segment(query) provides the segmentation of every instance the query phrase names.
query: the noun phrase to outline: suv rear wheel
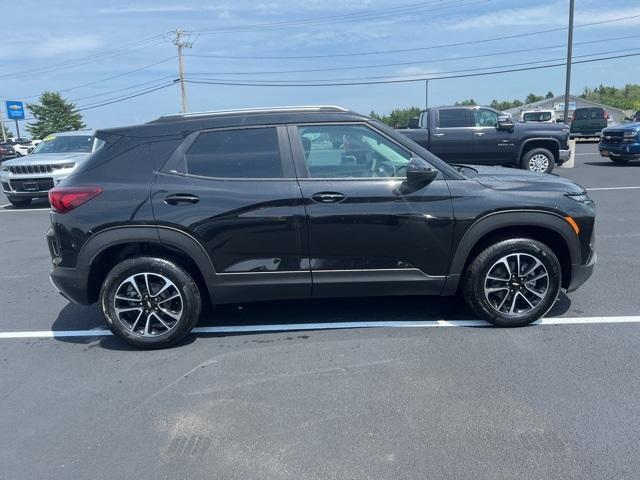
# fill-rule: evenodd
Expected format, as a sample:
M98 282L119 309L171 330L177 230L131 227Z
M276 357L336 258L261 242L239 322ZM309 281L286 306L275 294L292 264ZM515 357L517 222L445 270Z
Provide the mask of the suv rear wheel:
M555 161L554 155L548 150L544 148L534 148L524 153L522 161L522 168L533 172L546 173L551 173L554 167Z
M100 294L100 301L107 323L114 334L136 347L145 348L162 348L176 344L188 334L199 319L201 308L201 297L197 284L185 270L170 260L154 257L135 257L124 260L113 268L107 275L103 283Z
M497 326L508 327L524 326L542 317L553 305L559 293L561 284L561 269L558 259L550 248L542 243L531 239L520 238L501 241L483 250L471 263L467 269L462 287L463 295L467 303L477 315Z
M626 165L628 162L629 160L630 159L619 156L612 156L610 153L609 158L617 165Z

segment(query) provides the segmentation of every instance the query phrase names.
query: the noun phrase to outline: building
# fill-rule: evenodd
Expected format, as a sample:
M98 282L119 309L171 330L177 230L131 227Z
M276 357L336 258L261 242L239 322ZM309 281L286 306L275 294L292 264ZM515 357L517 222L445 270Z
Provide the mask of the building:
M523 111L534 110L554 110L557 120L562 121L564 109L564 95L542 100L506 110L507 113L511 114L513 118L519 120ZM569 114L573 116L573 112L576 108L597 107L601 107L607 112L612 123L622 123L626 116L625 111L620 109L600 104L571 95L569 106Z

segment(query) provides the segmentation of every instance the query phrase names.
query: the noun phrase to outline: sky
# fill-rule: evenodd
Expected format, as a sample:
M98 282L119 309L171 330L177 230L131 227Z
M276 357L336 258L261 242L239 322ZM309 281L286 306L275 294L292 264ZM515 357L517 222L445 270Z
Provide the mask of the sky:
M139 123L180 111L180 89L173 81L178 77L177 48L172 42L176 28L190 33L191 48L184 48L185 77L190 81L263 84L252 86L186 83L188 108L193 111L266 106L327 104L340 105L362 113L387 113L396 107L425 106L425 82L362 85L304 86L269 86L264 83L333 82L396 80L449 76L461 70L477 70L533 62L559 63L566 53L569 0L395 0L234 0L107 0L2 0L3 12L21 12L11 24L5 19L0 52L0 98L34 102L42 91L59 91L81 109L88 127L98 128ZM577 60L640 52L640 2L636 0L576 0L574 51ZM493 75L429 81L429 105L447 105L470 97L485 105L495 99L523 99L528 94L564 93L565 70L561 67ZM640 83L640 56L573 65L572 93L579 94L586 87ZM579 26L591 22L607 22L597 25ZM622 21L609 20L636 16Z

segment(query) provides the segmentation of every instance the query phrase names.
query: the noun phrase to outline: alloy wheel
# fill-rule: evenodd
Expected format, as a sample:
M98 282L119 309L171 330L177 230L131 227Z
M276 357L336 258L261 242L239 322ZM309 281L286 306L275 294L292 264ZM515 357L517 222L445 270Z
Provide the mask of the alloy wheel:
M549 275L546 268L542 262L532 255L523 253L513 253L500 258L489 270L485 278L484 285L485 298L494 309L503 315L518 316L527 314L542 302L548 294L550 285Z
M541 173L546 172L549 166L549 160L547 156L543 154L539 153L532 156L529 160L529 170L535 172L539 172Z
M127 278L118 286L114 299L114 306L117 319L134 335L145 337L154 337L168 333L176 327L182 317L184 306L183 298L179 290L173 282L166 277L156 273L145 272L135 274Z

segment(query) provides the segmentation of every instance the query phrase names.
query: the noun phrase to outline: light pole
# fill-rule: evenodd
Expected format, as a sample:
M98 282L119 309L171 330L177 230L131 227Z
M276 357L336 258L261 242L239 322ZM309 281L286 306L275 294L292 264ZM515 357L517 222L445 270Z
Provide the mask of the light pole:
M570 0L568 35L567 53L566 74L565 94L564 103L564 116L563 120L565 124L569 124L568 120L569 116L570 87L571 81L572 52L573 36L573 26L574 16L575 0Z

